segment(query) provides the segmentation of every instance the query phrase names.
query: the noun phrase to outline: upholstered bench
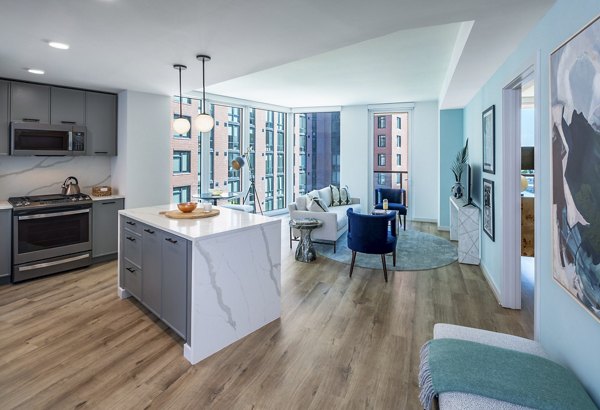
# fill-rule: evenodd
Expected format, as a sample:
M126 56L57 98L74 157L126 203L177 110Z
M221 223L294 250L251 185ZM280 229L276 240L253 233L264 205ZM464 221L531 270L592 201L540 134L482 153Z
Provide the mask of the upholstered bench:
M506 334L448 324L438 323L433 327L433 339L458 339L501 348L529 354L551 360L540 344L532 340ZM439 410L471 410L488 409L511 410L524 410L530 408L503 401L468 393L454 392L441 392L438 398ZM578 388L568 392L577 392L577 399L585 395L588 405L584 408L595 408L582 388L577 381L573 379ZM423 353L421 367L423 366ZM574 377L568 371L570 377ZM570 381L565 378L565 382Z

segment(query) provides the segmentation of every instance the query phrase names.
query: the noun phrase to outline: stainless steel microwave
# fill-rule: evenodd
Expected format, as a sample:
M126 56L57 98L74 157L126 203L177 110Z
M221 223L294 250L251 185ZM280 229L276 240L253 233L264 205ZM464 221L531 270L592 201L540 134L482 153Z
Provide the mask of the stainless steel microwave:
M86 127L82 126L67 124L56 125L52 124L45 124L34 122L12 122L10 136L11 140L10 149L10 154L17 156L66 156L85 155L86 143Z

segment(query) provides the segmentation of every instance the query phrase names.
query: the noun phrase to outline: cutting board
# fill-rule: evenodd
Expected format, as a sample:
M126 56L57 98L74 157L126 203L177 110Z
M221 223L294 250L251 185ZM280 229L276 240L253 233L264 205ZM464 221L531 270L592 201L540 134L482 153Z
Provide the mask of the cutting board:
M169 218L174 219L195 219L212 217L220 214L220 209L214 209L210 211L206 212L201 209L197 209L188 213L184 213L178 210L166 211L159 212Z

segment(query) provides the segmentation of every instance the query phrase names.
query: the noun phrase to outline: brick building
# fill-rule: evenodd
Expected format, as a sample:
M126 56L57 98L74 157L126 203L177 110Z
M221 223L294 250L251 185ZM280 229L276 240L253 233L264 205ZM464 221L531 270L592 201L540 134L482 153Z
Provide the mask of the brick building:
M408 178L408 147L409 143L408 124L408 113L405 112L401 113L396 113L375 115L373 127L373 152L374 188L406 188L408 196L408 188L406 179Z

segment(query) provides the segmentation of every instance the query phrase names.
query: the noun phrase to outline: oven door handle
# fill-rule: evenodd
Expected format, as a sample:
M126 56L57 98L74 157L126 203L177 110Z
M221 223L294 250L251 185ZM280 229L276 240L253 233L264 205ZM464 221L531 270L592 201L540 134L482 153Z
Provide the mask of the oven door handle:
M18 220L25 220L38 219L54 217L71 215L89 213L91 209L83 209L81 210L77 210L61 212L49 213L18 216Z
M88 252L85 254L81 255L64 259L48 262L25 266L21 266L18 268L20 272L25 271L43 268L53 266L75 261L87 258L90 256Z

